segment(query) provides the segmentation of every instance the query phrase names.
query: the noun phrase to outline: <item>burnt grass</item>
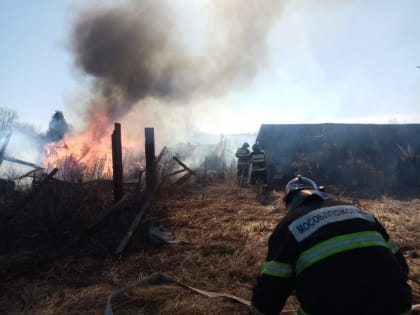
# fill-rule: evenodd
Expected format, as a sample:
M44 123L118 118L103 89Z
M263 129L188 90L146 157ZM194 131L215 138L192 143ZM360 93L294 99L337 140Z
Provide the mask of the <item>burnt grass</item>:
M146 195L135 185L125 185L126 196L116 208L113 204L112 183L108 181L99 181L83 184L56 182L46 185L36 192L16 192L2 197L0 215L0 310L1 314L103 314L110 292L156 273L163 273L184 283L202 290L229 293L249 301L254 280L259 272L266 252L267 240L272 230L283 215L282 192L272 191L262 204L252 188L238 187L232 178L214 178L205 185L192 181L180 185L170 184L163 186L147 210L126 248L120 255L115 255L115 251L144 202ZM174 283L139 287L126 292L112 301L113 314L248 314L247 307L236 301L222 297L211 299ZM400 199L380 195L370 199L341 193L340 197L356 203L375 214L402 249L410 267L410 280L415 304L420 303L420 200L416 197ZM151 243L146 231L151 226L160 227L184 243L160 245ZM292 311L297 308L296 300L292 296L284 309Z

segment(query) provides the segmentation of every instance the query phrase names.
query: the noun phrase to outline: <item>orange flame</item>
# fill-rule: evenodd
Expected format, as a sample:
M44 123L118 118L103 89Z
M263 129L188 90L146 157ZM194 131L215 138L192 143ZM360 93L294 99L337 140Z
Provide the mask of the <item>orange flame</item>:
M94 119L83 132L72 132L65 135L64 139L57 143L49 143L44 148L44 157L43 166L47 169L57 168L61 171L56 175L60 178L67 181L81 181L112 178L112 148L111 137L114 127L109 118L105 113L96 112ZM124 129L122 125L123 162L125 170L128 176L132 173L136 173L141 167L142 163L139 154L144 144L144 140L138 135L134 140L132 136L124 136Z
M108 178L112 177L112 166L111 139L112 127L108 126L102 126L97 123L84 132L78 133L68 133L65 138L58 143L51 143L46 145L44 151L44 167L50 169L55 167L60 169L60 175L62 179L73 181L79 181L87 179Z

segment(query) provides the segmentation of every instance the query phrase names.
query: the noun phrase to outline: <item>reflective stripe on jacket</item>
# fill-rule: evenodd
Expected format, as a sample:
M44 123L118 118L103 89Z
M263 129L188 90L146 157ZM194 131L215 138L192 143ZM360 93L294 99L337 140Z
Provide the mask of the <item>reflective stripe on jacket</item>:
M265 155L264 151L260 150L262 151L254 152L251 155L252 172L260 171L264 171L266 170Z
M248 163L251 157L251 153L248 149L244 148L240 147L242 148L238 148L235 154L235 155L238 159L238 162L244 162Z

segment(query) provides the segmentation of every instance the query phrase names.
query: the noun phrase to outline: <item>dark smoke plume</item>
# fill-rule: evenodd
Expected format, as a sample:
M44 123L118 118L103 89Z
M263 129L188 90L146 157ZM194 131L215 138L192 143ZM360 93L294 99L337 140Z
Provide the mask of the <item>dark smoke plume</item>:
M212 17L211 34L202 34L202 44L198 53L192 54L188 45L182 44L182 39L176 38L177 16L174 7L163 1L143 1L129 2L119 6L95 8L84 11L77 20L72 35L72 46L75 54L77 66L84 72L94 77L97 98L91 104L89 111L90 119L97 114L98 110L116 118L127 113L137 101L149 97L161 99L166 102L181 101L223 93L237 84L251 80L264 60L264 54L266 35L279 11L280 0L250 0L245 2L236 0L220 1L209 1L206 13Z

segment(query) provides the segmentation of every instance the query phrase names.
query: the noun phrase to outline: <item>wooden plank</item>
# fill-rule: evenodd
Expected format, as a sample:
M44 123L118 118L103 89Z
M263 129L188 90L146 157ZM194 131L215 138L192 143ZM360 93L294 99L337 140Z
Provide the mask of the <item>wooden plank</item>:
M70 241L65 248L70 247L77 243L80 239L99 224L100 223L107 217L112 213L119 209L120 209L127 204L128 199L127 195L124 195L121 199L110 208L103 213L97 220L87 227L84 231L80 233L70 240Z
M125 236L120 243L115 252L116 256L122 253L138 226L145 212L149 207L156 196L159 189L160 185L156 185L153 190L153 191L147 194L146 197L145 201L134 219L128 231Z
M59 170L58 168L54 168L48 175L37 184L34 186L32 191L25 200L26 201L30 200L32 197L34 193L38 192L40 188L53 178L55 175Z
M156 178L155 176L153 183L156 184L153 186L151 191L146 191L144 196L145 198L144 202L140 209L129 228L126 234L115 251L116 256L117 255L121 254L127 245L137 228L140 223L143 216L145 212L150 206L155 198L161 186L163 181L158 181L157 174L155 174ZM159 163L168 150L165 146L160 153L156 161L153 161L156 172L158 161ZM149 154L153 153L154 157L154 142L153 144L153 148L150 148ZM150 133L148 136L151 137ZM149 141L152 139L148 139ZM161 179L164 180L165 178ZM151 156L148 157L151 158Z
M158 164L165 155L168 151L167 147L165 145L161 151L157 159Z
M189 171L189 172L194 174L196 172L192 170L184 163L178 158L175 156L172 158L179 163L184 169Z
M4 158L4 154L8 145L11 136L11 132L9 129L7 132L6 130L6 135L0 149L0 166L2 163Z
M164 176L164 179L168 178L168 177L181 173L188 171L185 169L180 169L182 170L178 170L168 174Z
M186 174L180 178L176 181L175 182L174 184L177 185L183 184L185 182L192 176L190 175L194 175L194 174L190 172Z
M37 168L39 169L34 169L20 176L14 177L15 178L10 178L10 180L20 180L27 177L32 177L34 178L37 171L42 170L42 168Z
M58 168L55 168L42 180L41 184L43 184L47 182L51 179L52 179L59 170Z
M10 162L19 164L31 167L38 169L42 169L42 167L36 164L29 162L27 162L22 160L7 156L3 155L2 159L5 161L9 161Z

